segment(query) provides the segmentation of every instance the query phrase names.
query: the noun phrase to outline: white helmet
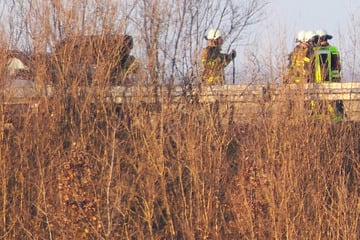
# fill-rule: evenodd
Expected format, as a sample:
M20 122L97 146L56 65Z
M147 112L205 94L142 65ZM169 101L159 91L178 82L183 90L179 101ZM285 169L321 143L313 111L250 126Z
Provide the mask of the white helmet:
M327 35L327 32L325 30L321 29L317 30L316 30L315 34L316 32L316 36L317 35L320 37Z
M307 31L305 34L305 40L306 42L312 40L313 37L317 35L312 31Z
M320 29L316 31L316 35L319 35L317 36L322 37L326 39L327 40L329 40L333 38L333 36L328 34L326 30Z
M206 37L207 40L215 40L221 37L221 34L219 30L215 29L210 29Z
M304 31L299 31L296 38L296 42L303 42L305 40L305 36L306 32Z

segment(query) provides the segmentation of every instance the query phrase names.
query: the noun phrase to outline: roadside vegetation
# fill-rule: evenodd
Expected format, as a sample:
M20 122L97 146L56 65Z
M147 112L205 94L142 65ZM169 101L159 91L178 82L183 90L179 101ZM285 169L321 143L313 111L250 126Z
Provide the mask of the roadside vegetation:
M0 127L0 239L357 239L360 234L360 206L359 202L360 172L359 166L360 140L359 123L349 122L334 123L327 117L315 118L304 105L301 94L288 103L289 96L285 91L279 98L284 107L274 107L272 101L259 103L261 107L252 120L238 118L242 111L229 103L201 104L184 98L176 104L144 103L140 96L122 104L115 104L104 100L105 90L109 82L105 80L112 61L101 61L96 68L100 71L92 77L98 98L91 92L79 92L83 71L57 81L53 79L54 67L60 64L55 56L48 60L47 55L31 58L34 80L42 88L51 83L55 94L41 97L36 111L26 107L13 109L2 105ZM178 77L189 77L188 66L197 59L188 52L178 50L187 44L200 51L200 35L193 36L190 22L196 18L188 12L201 8L195 3L190 10L183 6L186 30L177 32L178 36L173 36L160 17L170 16L158 13L156 7L170 7L150 1L141 1L145 5L137 6L155 15L143 13L144 45L134 41L144 48L146 58L137 58L143 69L135 72L132 77L141 80L141 84L154 88L159 84L171 86ZM30 49L45 48L53 41L72 30L90 27L81 21L97 19L98 27L106 26L113 31L123 33L122 29L111 29L112 22L122 23L119 19L131 20L130 12L110 22L112 9L125 9L120 6L111 8L102 5L105 16L86 17L91 6L81 5L68 9L58 1L49 1L49 6L34 8L35 1L28 0L22 5L12 5L19 15L16 21L21 26L21 17L33 16L26 26L43 26L44 31L38 31L34 42L17 42L15 37L3 42L10 48L17 43ZM223 13L238 27L229 36L237 37L246 27L257 21L263 5L257 1L246 1L249 12L240 10L226 1ZM55 76L69 76L66 68L56 68ZM74 9L83 9L83 18L76 22ZM160 30L156 26L164 27L168 32L160 38L153 38ZM257 82L267 82L264 76L252 75ZM47 26L36 13L53 21ZM195 42L176 42L179 36ZM6 74L2 68L1 83L4 83ZM6 64L5 56L0 56L1 66ZM34 15L24 15L27 6ZM197 73L194 69L190 75L196 79ZM70 25L78 22L78 26Z

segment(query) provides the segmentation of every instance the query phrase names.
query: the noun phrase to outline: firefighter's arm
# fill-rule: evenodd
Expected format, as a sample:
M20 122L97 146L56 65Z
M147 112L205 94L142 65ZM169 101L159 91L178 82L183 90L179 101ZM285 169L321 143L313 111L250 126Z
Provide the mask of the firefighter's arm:
M340 55L338 55L340 54L336 55L336 68L340 73L341 69L340 56Z
M207 56L208 54L206 49L205 48L202 52L201 57L201 64L203 69L203 71L206 65L207 60Z

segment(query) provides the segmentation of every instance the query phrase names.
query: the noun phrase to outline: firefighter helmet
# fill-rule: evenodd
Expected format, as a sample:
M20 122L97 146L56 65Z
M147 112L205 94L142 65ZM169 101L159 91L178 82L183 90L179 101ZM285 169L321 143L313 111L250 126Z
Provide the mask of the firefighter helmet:
M333 36L328 34L326 30L320 29L316 31L316 35L320 37L318 38L326 38L324 39L328 40L332 39Z
M221 37L221 32L217 29L210 29L207 34L206 39L209 40L215 40Z
M320 37L327 35L327 32L326 31L322 29L318 29L317 31L316 29L316 35L318 35Z
M305 41L308 42L313 40L313 38L317 35L312 31L307 31L305 34Z
M299 31L296 38L296 42L304 42L305 38L305 36L306 32L302 30L303 31Z

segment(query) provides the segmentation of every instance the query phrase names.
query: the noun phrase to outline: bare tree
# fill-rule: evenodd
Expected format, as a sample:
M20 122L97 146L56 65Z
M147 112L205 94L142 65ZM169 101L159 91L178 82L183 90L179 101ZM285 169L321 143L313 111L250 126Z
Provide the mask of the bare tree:
M95 105L90 95L78 91L79 80L64 74L63 78L70 84L57 85L60 89L53 98L44 98L40 114L27 117L22 130L6 136L7 145L0 149L2 170L1 189L3 193L1 200L1 237L9 233L10 238L32 238L53 239L66 233L69 239L86 238L91 235L98 239L145 237L156 239L162 235L166 238L176 238L178 234L203 238L212 234L219 235L221 222L219 202L221 183L221 163L223 150L217 152L210 162L211 167L205 171L187 171L191 168L200 170L211 157L211 153L203 153L199 143L206 139L205 149L212 149L213 139L223 146L228 141L225 136L212 135L214 126L212 121L207 121L204 126L197 120L205 116L182 116L182 112L169 110L151 116L147 108L143 108L141 99L134 100L132 107L113 106L101 99ZM266 4L259 0L229 1L179 0L140 0L118 1L82 0L78 1L60 0L26 0L22 1L10 1L5 4L7 10L8 26L4 26L6 40L11 47L36 53L53 53L57 42L74 36L95 35L100 38L109 34L128 34L133 36L137 58L146 73L146 82L154 85L177 83L190 72L197 76L199 55L204 43L203 37L209 28L220 28L227 42L226 48L232 48L245 37L247 28L261 20L262 11ZM189 133L195 147L180 153L187 158L185 167L181 163L168 167L172 141L187 145L182 137ZM173 193L169 193L169 177L179 175L178 181L186 184L178 188L174 185ZM55 65L63 64L70 68L69 57L75 45L71 45L63 52L70 52L61 62L55 57ZM183 215L176 205L176 194L182 195L181 204L189 205ZM99 77L109 76L106 66L111 66L111 59L104 62L100 72ZM188 118L187 128L182 132L172 130L172 126L183 125L182 119ZM39 82L51 77L51 73L44 71ZM7 157L18 161L13 166L7 162ZM214 174L213 178L207 179L205 174ZM192 197L189 188L193 188L196 192ZM42 64L49 64L46 57ZM194 157L186 157L189 151ZM201 161L188 161L193 159L201 159ZM209 195L205 193L211 187ZM185 220L186 224L179 226Z
M347 62L346 66L345 66L349 72L350 77L349 75L351 81L357 81L360 75L359 69L360 65L360 56L357 54L360 47L359 39L360 35L360 19L358 14L354 13L350 15L350 18L349 33L344 35L349 37L346 39L344 39L345 43L348 41L351 43L349 43L350 49L346 49L343 58L346 58Z
M146 54L150 63L148 66L150 72L156 72L158 75L150 74L153 79L157 82L168 83L174 79L180 79L190 71L197 73L198 57L203 44L203 38L206 32L210 28L219 28L224 34L228 49L241 42L242 38L246 38L246 31L250 26L255 24L262 20L263 9L266 5L266 2L256 0L246 1L233 1L229 0L217 1L196 1L192 0L180 1L161 1L161 5L157 1L147 0L139 2L139 19L136 19L135 27L139 30L141 39L147 50Z
M23 2L10 2L6 5L8 12L12 17L7 32L14 45L33 47L40 45L42 49L49 49L58 40L70 35L90 35L94 34L127 32L135 38L137 52L141 59L145 63L144 68L148 71L149 82L167 83L176 79L180 79L190 71L197 72L198 56L203 44L203 37L209 28L220 28L226 40L226 49L234 47L246 38L246 29L262 20L263 12L266 2L255 0L244 0L240 1L226 0L219 1L187 0L183 1L169 0L164 1L152 0L124 1L120 2L109 1L84 0L75 2L58 0L40 1L27 0Z

